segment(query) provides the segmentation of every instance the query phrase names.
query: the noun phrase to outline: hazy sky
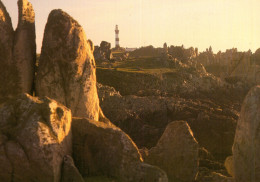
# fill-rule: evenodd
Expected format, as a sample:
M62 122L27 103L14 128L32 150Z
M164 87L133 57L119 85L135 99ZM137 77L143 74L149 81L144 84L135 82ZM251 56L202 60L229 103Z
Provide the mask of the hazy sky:
M236 47L242 51L246 51L250 49L253 51L260 47L260 0L30 0L34 7L36 14L36 20L37 52L40 52L44 29L48 15L52 9L60 8L67 12L79 22L84 27L87 37L93 41L96 46L103 40L111 42L113 47L115 37L114 33L115 25L118 24L120 32L120 45L123 47L137 47L151 45L157 47L161 47L165 41L169 45L180 45L198 47L201 52L211 45L215 53L219 50L225 51L228 48ZM2 0L11 16L14 29L17 25L17 0Z

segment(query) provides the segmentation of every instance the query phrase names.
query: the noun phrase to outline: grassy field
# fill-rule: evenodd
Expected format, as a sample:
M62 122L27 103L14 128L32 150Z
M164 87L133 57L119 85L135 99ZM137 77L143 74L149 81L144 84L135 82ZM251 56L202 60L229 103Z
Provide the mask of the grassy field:
M165 65L161 59L152 57L142 57L138 58L129 58L128 60L119 62L111 63L111 68L105 68L105 67L101 65L97 65L97 68L100 69L113 69L117 71L129 72L136 73L141 73L156 74L160 74L168 72L176 72L176 70L175 69Z

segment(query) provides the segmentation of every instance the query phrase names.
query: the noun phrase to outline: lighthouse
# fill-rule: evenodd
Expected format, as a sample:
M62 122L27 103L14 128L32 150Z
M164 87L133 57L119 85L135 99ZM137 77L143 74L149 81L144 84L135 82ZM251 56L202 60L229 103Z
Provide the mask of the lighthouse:
M119 45L119 32L118 25L116 25L115 32L115 47L117 48L121 47Z

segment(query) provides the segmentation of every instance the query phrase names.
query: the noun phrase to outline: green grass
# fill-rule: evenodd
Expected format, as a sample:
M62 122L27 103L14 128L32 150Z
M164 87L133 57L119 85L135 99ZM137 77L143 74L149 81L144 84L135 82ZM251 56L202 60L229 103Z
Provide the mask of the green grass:
M164 65L163 61L157 58L149 57L141 57L139 58L129 58L128 60L119 62L112 63L112 68L104 68L101 66L97 65L97 68L100 69L113 69L117 71L127 72L136 73L158 74L161 74L169 72L176 72L176 69L170 68Z

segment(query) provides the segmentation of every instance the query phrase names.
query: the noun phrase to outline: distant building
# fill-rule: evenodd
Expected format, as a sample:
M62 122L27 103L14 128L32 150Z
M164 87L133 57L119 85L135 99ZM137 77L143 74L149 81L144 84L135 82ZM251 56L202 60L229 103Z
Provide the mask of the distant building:
M119 32L118 25L116 25L115 32L115 48L119 48L120 47L119 42Z

